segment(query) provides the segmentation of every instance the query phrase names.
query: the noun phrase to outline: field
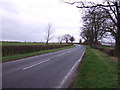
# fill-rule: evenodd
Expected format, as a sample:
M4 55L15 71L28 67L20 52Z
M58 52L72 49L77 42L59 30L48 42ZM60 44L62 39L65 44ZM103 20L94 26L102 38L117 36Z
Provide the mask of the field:
M80 70L79 75L78 75L74 85L75 88L118 88L118 63L114 61L108 56L103 53L102 52L95 49L93 49L89 47L87 47L87 51L83 62L80 67Z
M4 46L8 45L6 46L13 45L46 45L46 43L34 42L2 42L2 45L6 45ZM58 45L60 43L48 43L51 45ZM65 44L64 42L63 44Z
M51 43L47 45L44 43L34 43L26 42L28 43L22 42L23 43L17 42L3 42L2 45L2 62L13 60L14 60L26 57L37 55L46 53L51 52L57 51L60 50L70 48L75 46L70 44L65 44Z

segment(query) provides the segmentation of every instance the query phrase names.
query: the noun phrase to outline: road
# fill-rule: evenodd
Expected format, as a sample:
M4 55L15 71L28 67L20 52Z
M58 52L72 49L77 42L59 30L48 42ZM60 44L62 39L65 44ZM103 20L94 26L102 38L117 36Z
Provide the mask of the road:
M79 63L85 51L85 49L84 47L80 45L76 45L76 47L68 49L55 52L39 55L27 58L17 60L3 63L2 66L3 73L2 74L2 84L3 88L61 88L65 84L67 80Z

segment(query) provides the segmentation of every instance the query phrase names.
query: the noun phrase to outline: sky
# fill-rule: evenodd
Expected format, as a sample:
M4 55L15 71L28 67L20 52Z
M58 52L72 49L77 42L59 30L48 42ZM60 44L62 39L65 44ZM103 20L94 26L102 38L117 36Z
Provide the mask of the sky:
M58 42L57 37L65 34L69 34L75 37L76 42L78 42L81 37L80 36L80 28L82 25L82 18L81 20L82 15L80 9L76 8L75 5L70 5L62 2L62 0L0 0L0 13L2 13L0 17L0 26L2 26L2 41L28 41L35 42L33 41L40 42L45 42L46 40L46 31L49 23L53 24L52 25L52 30L54 31L53 36L53 40L52 38L51 42ZM97 0L93 0L91 1L95 1Z

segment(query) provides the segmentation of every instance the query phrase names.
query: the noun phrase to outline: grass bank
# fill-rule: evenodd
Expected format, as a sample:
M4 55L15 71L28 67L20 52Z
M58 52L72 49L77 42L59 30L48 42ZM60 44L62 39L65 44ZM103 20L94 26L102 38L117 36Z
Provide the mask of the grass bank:
M11 60L15 60L28 57L38 55L47 53L52 52L58 51L61 50L71 48L75 46L73 45L71 46L65 47L54 49L46 50L35 52L23 54L14 55L12 56L8 56L2 57L2 62L11 61Z
M89 47L87 47L87 49L85 57L83 62L80 67L80 71L78 76L77 77L75 81L74 87L77 88L118 88L118 63L111 60L110 57L97 50L93 49Z

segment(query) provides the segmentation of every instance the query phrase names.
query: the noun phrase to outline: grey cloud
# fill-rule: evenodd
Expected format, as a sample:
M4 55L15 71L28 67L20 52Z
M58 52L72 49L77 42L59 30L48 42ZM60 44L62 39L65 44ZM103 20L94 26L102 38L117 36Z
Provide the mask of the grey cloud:
M78 34L78 31L80 26L78 21L80 20L79 11L77 12L75 9L75 12L73 10L76 8L72 8L72 10L71 12L71 8L67 6L64 4L59 7L59 3L57 3L57 0L51 0L53 1L47 0L43 1L45 0L38 1L40 0L17 0L20 2L18 2L15 0L1 0L0 3L0 11L1 9L4 13L3 20L3 24L2 39L5 40L12 40L29 41L45 41L45 33L44 33L47 28L47 25L49 22L53 24L53 29L55 30L54 37L56 37L61 34L67 34L65 33L76 35ZM57 39L56 38L52 40L50 41L57 41ZM75 37L78 38L79 36L79 35ZM23 4L25 5L22 6L22 5ZM66 12L67 10L68 12L68 13ZM22 1L22 4L21 3L21 1ZM26 6L27 3L27 8ZM25 6L25 10L24 8ZM75 13L76 11L77 13Z
M0 0L0 8L7 12L12 13L16 13L17 14L18 13L17 8L17 6L13 3L8 2L3 0Z
M43 35L44 31L46 28L44 24L37 24L31 25L27 25L23 23L23 24L20 22L16 20L15 20L11 17L7 18L9 17L4 17L3 20L3 24L2 39L4 40L8 40L6 39L10 40L14 40L27 41L44 41L44 36Z

